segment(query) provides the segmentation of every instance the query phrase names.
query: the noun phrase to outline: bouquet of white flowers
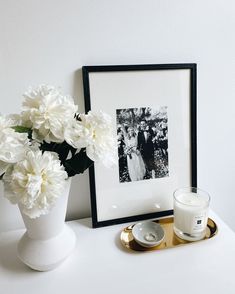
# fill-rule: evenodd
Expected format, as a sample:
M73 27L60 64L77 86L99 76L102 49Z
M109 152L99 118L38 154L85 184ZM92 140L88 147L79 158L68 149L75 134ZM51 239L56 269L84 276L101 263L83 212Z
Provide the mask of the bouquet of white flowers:
M42 85L35 89L31 89L24 94L24 100L21 114L7 117L0 116L0 176L4 184L5 196L13 203L20 204L23 208L23 212L31 218L39 217L40 215L48 213L58 197L66 179L75 175L82 173L96 161L102 161L106 166L114 163L114 140L111 119L108 115L101 112L89 112L86 114L78 114L78 108L74 103L72 98L67 96L63 96L59 90L51 86L46 85Z

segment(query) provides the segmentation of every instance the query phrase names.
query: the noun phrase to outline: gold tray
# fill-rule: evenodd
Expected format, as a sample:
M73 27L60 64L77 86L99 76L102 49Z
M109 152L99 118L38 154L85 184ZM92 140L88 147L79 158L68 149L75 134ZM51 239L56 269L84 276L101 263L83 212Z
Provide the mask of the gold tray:
M178 237L175 235L173 229L174 219L173 217L169 217L167 218L156 220L152 220L155 222L160 224L163 228L165 232L165 235L164 239L161 244L158 245L154 247L149 248L143 247L136 242L132 234L132 229L134 225L134 224L124 228L121 234L121 244L128 249L136 251L149 251L158 250L175 247L191 243L199 242L197 241L189 241L183 240ZM217 234L218 230L218 228L216 224L212 219L208 218L208 220L205 238L199 241L201 241L212 238L213 237Z

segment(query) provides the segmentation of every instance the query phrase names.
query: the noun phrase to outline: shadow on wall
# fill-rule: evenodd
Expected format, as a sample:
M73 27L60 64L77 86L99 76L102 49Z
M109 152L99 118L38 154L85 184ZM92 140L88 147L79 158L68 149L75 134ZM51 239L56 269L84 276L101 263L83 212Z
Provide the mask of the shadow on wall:
M82 218L90 217L91 213L90 204L90 195L89 182L88 171L85 171L84 174L80 174L73 177L71 187L69 199L68 204L67 215L66 220L72 220ZM84 113L84 102L83 89L82 72L81 68L74 72L73 87L73 91L72 95L74 98L75 102L78 106L79 112Z
M83 112L85 111L84 100L83 85L82 72L82 68L79 68L78 70L74 72L73 90L73 93L72 93L76 104L78 105L79 112Z

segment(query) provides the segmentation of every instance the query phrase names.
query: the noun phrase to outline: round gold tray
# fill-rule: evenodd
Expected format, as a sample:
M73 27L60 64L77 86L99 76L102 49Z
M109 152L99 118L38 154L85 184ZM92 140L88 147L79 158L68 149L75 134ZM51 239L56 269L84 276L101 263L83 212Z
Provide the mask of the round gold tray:
M183 240L178 237L175 235L173 229L174 219L173 217L169 217L167 218L156 220L154 220L154 222L159 223L163 228L165 232L165 237L161 244L157 246L149 248L143 247L136 242L132 234L132 229L134 225L134 224L127 227L122 230L121 235L121 242L125 248L136 251L149 251L158 250L175 247L191 243L200 242L198 241L189 241ZM218 228L216 224L212 219L208 218L208 220L205 238L199 241L201 241L212 238L213 237L217 234L218 230Z

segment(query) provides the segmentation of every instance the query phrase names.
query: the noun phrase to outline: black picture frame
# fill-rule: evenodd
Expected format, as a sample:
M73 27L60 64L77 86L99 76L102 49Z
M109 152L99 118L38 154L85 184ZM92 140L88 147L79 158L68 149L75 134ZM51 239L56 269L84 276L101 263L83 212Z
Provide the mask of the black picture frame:
M189 163L191 167L190 173L190 182L185 185L190 186L197 187L197 97L197 67L196 63L178 63L176 64L153 64L131 65L109 65L87 66L83 66L82 70L83 76L83 81L85 105L85 111L87 112L93 109L93 96L92 98L90 79L94 73L111 73L118 72L122 73L135 72L155 72L187 70L189 77L189 122L190 138L189 136L190 146ZM173 214L173 208L161 211L141 213L141 214L127 216L115 218L104 219L100 220L98 215L97 204L96 177L94 165L89 170L91 203L92 223L93 228L95 228L140 220L163 217ZM102 104L99 109L103 109Z

